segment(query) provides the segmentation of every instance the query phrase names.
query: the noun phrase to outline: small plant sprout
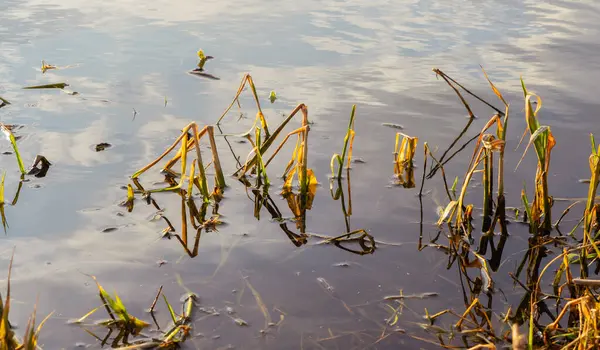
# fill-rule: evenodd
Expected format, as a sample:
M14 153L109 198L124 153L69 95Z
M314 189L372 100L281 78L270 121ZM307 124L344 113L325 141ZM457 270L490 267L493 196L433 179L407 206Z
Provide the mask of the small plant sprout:
M127 197L120 205L126 208L128 212L132 212L134 207L134 200L135 200L133 187L129 183L127 186Z
M199 71L204 71L204 67L207 61L214 58L211 56L207 56L202 49L201 49L197 51L197 54L199 61L197 65L198 68L196 69Z
M112 296L100 285L95 276L91 276L94 280L97 286L100 298L110 318L111 319L102 323L108 327L114 327L120 330L123 333L124 343L129 335L139 335L143 329L149 326L149 324L129 314L124 304L116 293Z

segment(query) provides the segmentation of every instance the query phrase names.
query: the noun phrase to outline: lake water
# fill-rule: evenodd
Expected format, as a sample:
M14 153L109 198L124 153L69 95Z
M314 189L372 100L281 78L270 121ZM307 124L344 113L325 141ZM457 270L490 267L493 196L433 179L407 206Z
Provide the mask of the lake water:
M286 349L301 348L436 348L397 332L376 344L390 310L378 301L388 294L438 292L437 298L407 300L397 326L412 334L432 339L418 328L425 307L432 313L450 307L465 310L456 267L446 270L447 256L433 249L417 250L420 211L417 194L423 167L423 140L440 154L466 124L466 113L453 91L430 70L439 68L500 108L478 65L482 65L511 104L512 113L507 142L507 205L519 206L523 180L531 191L536 162L532 151L517 171L513 172L523 150L514 151L525 125L519 76L544 100L540 123L550 125L558 143L552 155L551 192L555 197L586 197L588 186L577 181L588 176L589 132L597 132L599 66L600 3L592 1L363 1L314 1L294 2L234 0L225 2L163 1L4 1L0 16L0 95L13 104L0 109L1 122L25 126L17 132L21 154L27 164L41 153L53 164L47 176L24 182L17 205L6 205L7 233L0 237L0 271L7 271L11 250L16 245L11 319L23 332L37 298L39 316L55 311L41 334L46 349L73 348L82 344L97 349L100 344L80 327L65 324L71 319L80 317L100 304L91 274L109 291L116 290L132 313L142 318L161 284L169 300L176 301L184 291L177 283L177 275L199 296L202 306L222 310L230 305L250 326L238 327L226 313L208 318L198 316L188 348ZM309 163L321 185L306 220L308 232L335 237L347 231L341 206L329 196L329 165L332 153L340 153L352 104L357 104L355 154L366 162L353 164L351 229L366 229L379 241L398 244L380 246L373 255L359 256L315 240L296 248L264 208L259 222L253 215L254 206L243 185L230 176L219 212L224 225L202 235L197 258L189 258L175 239L160 239L165 222L149 220L157 210L138 198L132 214L120 207L130 175L160 154L192 120L201 126L214 123L231 101L244 73L253 75L264 111L273 129L299 102L307 104L311 121ZM528 230L512 224L501 267L493 278L505 282L492 307L499 314L518 301L523 292L513 287L507 273L513 271L527 246ZM416 161L417 190L393 186L393 152L396 131L381 123L402 124L406 134L419 137ZM424 198L425 240L435 234L436 208L447 203L439 177L424 184L428 195ZM250 127L256 111L246 91L242 102L243 120L231 113L221 125L226 132L243 132ZM287 158L284 154L269 166L273 184L271 195L285 217L293 216L278 193ZM265 320L249 290L245 287L244 276L257 289L275 321L285 317L278 329L261 335ZM6 171L6 199L10 202L19 184L19 171L13 155L1 155L0 168ZM153 195L172 222L179 223L180 201L175 193ZM205 68L221 80L204 79L186 73L196 65L198 48L215 57ZM472 147L446 166L447 177L463 176L471 154ZM472 102L478 118L468 133L475 136L492 113L485 106ZM217 141L226 174L235 172L235 161L222 137ZM21 90L23 86L67 82L75 97L56 90ZM40 72L41 60L70 68ZM248 144L232 143L242 161L251 148ZM154 169L141 178L146 185L162 179ZM322 276L336 291L335 298L316 281ZM468 199L480 208L481 194L475 188ZM159 322L166 325L169 315L160 303ZM93 148L101 141L113 145L101 153ZM276 90L278 101L269 104L268 93ZM0 151L12 151L9 142L2 143ZM565 219L569 226L578 220L575 216ZM558 214L567 204L557 203Z

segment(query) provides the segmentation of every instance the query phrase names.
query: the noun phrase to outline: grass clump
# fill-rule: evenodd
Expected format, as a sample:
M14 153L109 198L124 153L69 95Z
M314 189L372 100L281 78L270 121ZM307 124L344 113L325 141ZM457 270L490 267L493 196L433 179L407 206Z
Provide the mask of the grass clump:
M109 332L103 339L86 329L88 333L100 341L103 345L107 343L115 330L118 334L112 338L111 346L126 349L179 349L182 343L186 341L190 334L191 328L191 316L197 296L189 291L182 299L182 314L177 314L160 288L149 310L151 315L155 321L154 312L156 304L162 293L172 324L160 332L160 336L156 337L145 336L141 333L152 325L135 317L128 312L122 301L116 293L112 296L99 284L95 277L91 276L97 284L100 298L110 318L95 324L108 328ZM96 308L72 323L81 324L99 308ZM157 324L157 332L161 329Z
M45 317L36 328L36 309L34 306L34 311L28 321L22 341L18 339L9 320L11 301L11 274L14 255L14 250L9 263L7 282L7 287L4 304L2 301L2 297L0 293L0 350L35 350L39 349L39 338L42 327L52 314L52 313Z

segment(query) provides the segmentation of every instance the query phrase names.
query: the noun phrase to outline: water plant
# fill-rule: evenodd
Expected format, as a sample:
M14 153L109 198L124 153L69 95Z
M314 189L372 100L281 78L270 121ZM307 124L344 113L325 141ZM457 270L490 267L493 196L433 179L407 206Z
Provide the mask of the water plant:
M1 123L0 124L0 130L11 144L16 158L19 169L22 175L26 174L25 168L17 146L16 139L8 125Z
M235 135L226 135L247 138L253 146L244 163L235 173L240 179L249 172L259 174L259 177L268 182L267 168L289 139L293 136L297 136L295 148L282 176L284 182L282 194L290 201L290 207L298 206L299 211L303 211L310 207L316 189L317 181L313 170L308 168L308 136L310 131L307 105L299 104L280 124L271 134L266 118L261 108L255 84L251 76L247 74L243 76L239 87L232 101L217 121L217 125L221 122L235 103L239 103L240 96L247 83L250 87L256 105L257 113L253 125L247 132ZM265 163L263 157L286 126L300 111L302 117L301 126L287 134ZM292 194L291 189L296 178L299 191L297 198ZM256 139L250 138L253 132Z
M530 224L530 232L537 234L549 234L552 228L551 213L552 199L549 194L548 183L548 174L550 170L550 159L551 151L556 143L549 126L544 126L539 123L538 118L538 113L542 107L542 101L540 97L527 91L524 81L521 79L522 86L525 99L525 116L527 128L524 134L528 132L530 133L529 141L521 159L521 162L530 145L533 144L537 155L538 163L535 179L534 196L533 202L529 205L525 197L524 202ZM536 108L532 107L532 98L537 101Z
M578 240L575 226L569 236L550 235L553 199L549 194L550 153L556 143L550 128L539 123L538 114L541 108L541 98L529 92L521 80L525 101L525 119L530 136L523 157L532 144L538 157L533 201L529 201L525 189L522 194L523 208L506 208L505 187L505 156L510 106L488 75L482 71L492 91L504 106L503 112L469 90L437 68L435 73L451 87L467 111L469 121L438 159L436 150L424 141L424 163L419 196L421 211L419 250L429 246L447 257L447 269L457 269L465 311L444 310L432 315L425 309L426 323L418 325L439 340L443 347L452 348L455 340L460 338L462 347L474 349L494 349L508 342L520 350L525 341L530 348L541 346L589 349L599 347L597 290L600 281L588 278L599 257L600 206L597 202L597 189L600 182L600 147L591 135L592 151L589 160L591 175L583 217L583 236ZM333 245L356 255L373 254L378 246L391 244L378 241L365 229L352 230L349 221L352 210L350 171L355 133L355 104L352 109L341 153L332 155L330 189L333 200L340 200L345 221L345 233L331 236L306 232L306 214L312 207L318 183L314 172L309 166L309 142L310 124L307 105L300 104L275 128L268 124L252 76L245 74L233 99L215 125L201 126L191 122L163 153L131 176L133 183L127 185L127 196L122 205L132 212L135 196L139 195L157 210L156 216L167 224L163 237L175 237L190 257L198 256L201 233L215 231L222 222L218 207L226 187L216 137L224 137L236 159L235 173L254 205L254 216L259 220L264 207L296 247L302 246L311 238L322 239L317 244ZM178 315L163 293L163 299L173 324L157 338L130 341L129 337L139 337L150 324L131 315L117 294L110 295L96 282L102 303L111 319L100 324L118 333L112 342L113 346L176 348L190 336L192 310L195 298L190 294L183 302L183 311ZM525 212L531 234L523 259L510 276L523 291L520 304L499 317L492 306L496 284L494 278L503 262L502 255L508 235L506 222L520 222L518 212ZM429 242L423 245L423 202L425 181L440 171L448 203L441 211ZM394 172L400 184L408 188L415 187L413 164L419 139L397 132L394 153ZM236 103L241 109L240 98L246 86L250 89L257 111L252 128L240 134L225 134L219 125ZM269 192L276 179L268 174L274 160L291 138L295 145L282 175L282 195L294 218L284 217ZM8 321L10 302L10 268L6 303L1 303L0 338L7 350L22 347ZM178 231L152 195L161 192L170 192L179 195L181 226ZM472 97L490 107L492 115L483 128L461 146L459 142L471 128L476 118L467 99ZM445 165L475 141L473 152L463 174L448 187ZM140 177L172 152L176 152L161 169L168 187L146 190L140 183ZM384 306L392 312L377 343L387 336L388 326L394 326L401 322L402 303ZM482 185L481 210L470 203L467 194L480 173ZM236 156L227 138L236 137L247 141L251 146L245 159ZM246 281L265 320L265 330L273 324L268 309L252 285ZM13 134L8 126L1 124L2 131L12 144L21 173L26 174ZM39 329L35 331L35 317L31 318L22 344L37 344ZM561 263L552 278L552 291L545 290L543 276L554 263ZM300 125L286 135L283 130L296 115L301 118ZM0 184L0 210L5 228L4 207L4 175ZM483 217L478 245L474 234L479 210ZM333 288L322 276L316 280L334 299ZM36 174L45 174L50 162L35 158L41 169ZM552 248L562 248L562 252L544 266ZM214 168L214 186L208 186L207 169ZM199 51L199 71L210 57ZM207 165L202 157L209 144L212 159ZM383 299L398 302L409 297L402 294ZM565 209L555 228L574 207L574 202ZM449 330L439 324L448 317L453 317ZM64 88L59 83L29 88ZM342 182L345 167L348 192L344 193ZM151 308L153 312L162 292L160 289ZM294 222L299 233L293 232L286 224ZM239 325L248 325L244 320L230 316ZM527 338L519 333L522 326L527 328ZM506 209L515 211L514 217L507 218ZM202 198L197 203L194 188L200 192ZM573 271L574 264L579 266L579 278ZM77 321L82 321L98 309L94 309ZM495 231L497 222L501 227L499 238ZM355 309L342 303L351 314ZM269 98L272 103L277 96L272 92ZM497 178L497 192L494 200L494 186ZM555 311L551 311L550 302L555 302ZM180 161L180 171L172 169ZM0 107L9 103L2 99ZM222 255L221 266L228 253ZM413 336L430 343L429 339ZM394 123L389 127L402 128Z
M414 166L413 161L418 143L418 137L412 137L402 133L397 133L396 137L394 153L394 174L399 184L406 188L411 188L415 187L414 174Z
M202 49L201 49L197 51L197 54L199 61L197 65L197 70L201 72L204 71L204 67L207 61L214 58L211 56L207 56Z
M191 183L197 186L203 197L207 203L213 195L209 192L204 163L202 157L200 146L201 138L207 135L211 146L212 160L211 164L215 167L215 187L216 191L225 189L225 181L220 161L214 136L214 130L213 126L206 126L200 130L195 122L192 122L182 130L181 134L172 145L165 150L160 156L133 174L131 178L136 179L142 174L155 165L170 153L180 143L179 150L174 157L169 160L162 170L174 177L179 176L180 180L177 184L166 188L151 189L145 192L149 193L179 190L182 186L186 178ZM188 175L187 168L187 153L195 149L195 159L192 160L197 164L198 175L192 170ZM181 171L178 175L170 169L179 161L181 161ZM192 131L191 137L187 132Z
M137 318L129 313L116 292L113 297L99 284L95 277L91 276L95 281L99 291L100 298L110 318L104 321L97 322L96 325L106 327L109 331L103 339L86 328L87 333L101 341L103 345L107 343L114 331L118 332L111 342L111 346L123 349L179 349L182 343L186 341L190 334L191 328L191 315L197 299L196 295L188 290L182 299L182 312L178 316L162 291L162 285L159 290L150 308L150 314L156 322L154 314L156 304L161 294L171 318L171 324L163 331L157 326L160 336L156 337L141 337L142 331L151 326L150 324ZM71 321L70 323L81 324L101 307L92 310L78 320ZM181 284L179 277L177 281Z
M51 317L52 313L45 317L36 328L36 307L28 320L22 342L18 339L9 320L11 301L11 274L14 255L14 249L9 263L7 281L7 287L4 304L0 294L0 350L36 350L39 348L38 341L41 330L47 320Z
M353 105L348 126L347 132L344 138L344 144L341 155L336 153L332 156L331 163L331 172L333 177L341 178L344 162L346 162L346 168L349 169L352 158L352 152L355 135L354 125L355 119L356 105ZM337 175L334 170L336 160L338 166ZM346 158L346 153L347 155L347 161Z

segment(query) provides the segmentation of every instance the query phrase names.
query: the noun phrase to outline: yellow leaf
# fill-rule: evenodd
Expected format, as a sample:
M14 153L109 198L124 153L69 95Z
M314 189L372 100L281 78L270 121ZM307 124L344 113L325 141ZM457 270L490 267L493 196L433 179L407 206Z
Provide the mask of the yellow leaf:
M451 218L451 213L453 213L455 208L458 203L457 201L451 201L440 216L437 223L438 227L440 225Z
M308 186L316 185L318 184L317 181L315 174L314 176L314 172L312 169L308 168L307 171L308 182Z
M283 186L284 190L291 190L292 186L293 179L296 172L296 167L293 167L287 176L285 180L285 182Z

